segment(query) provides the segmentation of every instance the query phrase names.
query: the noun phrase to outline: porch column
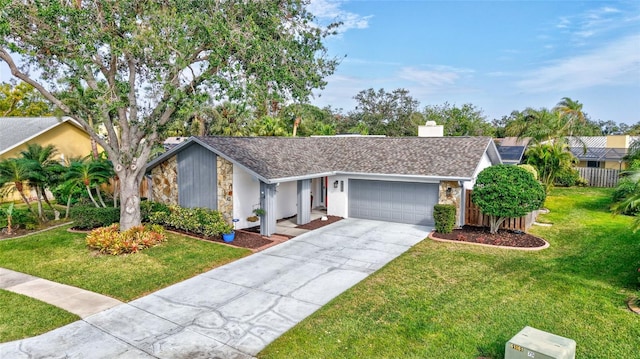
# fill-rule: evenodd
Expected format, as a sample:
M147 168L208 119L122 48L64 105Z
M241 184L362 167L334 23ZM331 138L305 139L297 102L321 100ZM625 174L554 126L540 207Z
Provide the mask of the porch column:
M268 184L261 181L260 184L260 208L264 209L265 213L261 219L260 234L264 236L271 236L276 230L276 184Z
M306 224L310 222L311 203L310 195L311 197L311 179L305 180L297 180L297 224L299 225Z

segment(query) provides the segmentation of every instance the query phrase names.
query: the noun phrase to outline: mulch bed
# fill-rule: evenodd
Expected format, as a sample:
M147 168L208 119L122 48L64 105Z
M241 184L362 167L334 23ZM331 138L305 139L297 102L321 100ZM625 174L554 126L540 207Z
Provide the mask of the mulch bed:
M12 230L12 234L9 235L6 228L0 229L0 240L16 238L32 234L49 229L55 227L65 225L72 222L65 220L61 220L59 221L50 221L43 224L38 225L37 229L13 228Z
M489 229L484 227L465 226L460 229L454 229L452 233L445 234L436 232L433 232L431 236L437 238L465 242L475 243L498 246L525 248L536 248L545 246L546 242L541 238L522 232L517 232L501 229L495 234L489 233Z
M301 229L314 230L330 224L338 221L343 219L342 217L329 215L326 220L323 221L321 218L316 219L306 224L295 227Z
M272 244L274 241L262 236L258 233L249 232L244 230L235 229L235 239L231 242L226 242L220 237L209 237L171 228L169 229L174 232L208 241L227 244L232 246L250 249L255 249Z

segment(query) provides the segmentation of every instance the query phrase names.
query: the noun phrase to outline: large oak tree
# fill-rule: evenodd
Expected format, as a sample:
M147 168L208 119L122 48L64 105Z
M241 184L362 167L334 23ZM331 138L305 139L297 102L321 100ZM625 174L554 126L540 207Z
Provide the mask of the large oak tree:
M324 78L333 72L337 63L335 59L328 58L322 41L335 27L318 28L312 14L306 10L307 2L292 0L268 1L176 0L152 1L117 0L87 1L34 1L0 0L0 59L9 66L12 75L33 86L64 113L79 122L106 151L120 180L121 229L125 230L140 223L139 188L153 144L159 140L159 133L168 122L179 116L190 116L198 106L210 97L219 100L242 98L269 99L280 102L292 99L303 101L308 98L311 90L325 86ZM90 122L104 128L105 134L101 136Z

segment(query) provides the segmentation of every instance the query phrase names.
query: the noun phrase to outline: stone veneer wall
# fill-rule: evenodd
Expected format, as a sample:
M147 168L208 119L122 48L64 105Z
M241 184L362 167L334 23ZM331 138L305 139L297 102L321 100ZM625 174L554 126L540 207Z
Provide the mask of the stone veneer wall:
M178 169L177 156L174 155L151 170L152 180L152 190L153 200L155 201L164 203L168 205L178 205Z
M458 181L441 181L439 187L439 204L451 204L455 205L456 209L456 221L460 220L461 207L462 191L463 189L460 185ZM452 193L448 197L446 192L447 188L452 188Z
M218 210L230 224L233 217L233 164L220 156L216 156L217 158L217 202Z

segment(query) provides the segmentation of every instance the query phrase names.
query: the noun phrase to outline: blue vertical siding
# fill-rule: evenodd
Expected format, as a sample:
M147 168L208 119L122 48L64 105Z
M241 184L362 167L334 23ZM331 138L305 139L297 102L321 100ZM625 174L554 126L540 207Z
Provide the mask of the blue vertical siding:
M212 152L197 144L194 144L183 150L178 153L178 198L180 206L193 208L198 207L217 209L217 156Z

